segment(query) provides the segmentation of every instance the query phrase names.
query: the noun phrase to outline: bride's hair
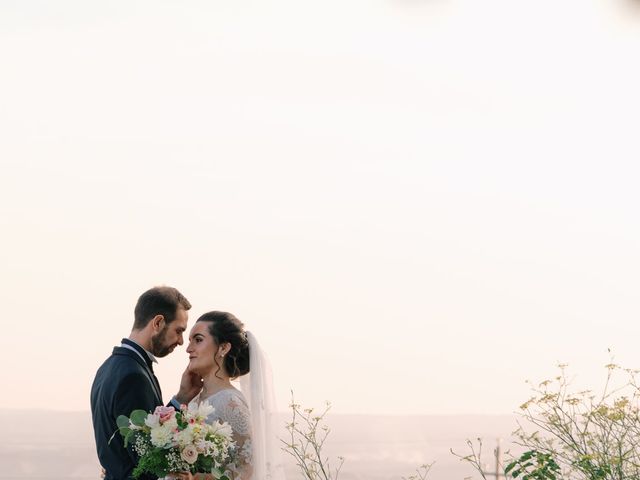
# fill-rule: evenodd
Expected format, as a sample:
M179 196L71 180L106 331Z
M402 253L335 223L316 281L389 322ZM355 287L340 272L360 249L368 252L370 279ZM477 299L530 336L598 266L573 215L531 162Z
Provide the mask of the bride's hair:
M249 373L250 368L249 355L249 346L243 324L240 320L231 313L218 311L213 311L204 314L198 318L197 322L205 321L209 323L208 331L218 345L225 343L229 343L231 347L224 359L224 366L226 371L231 378L235 378ZM216 357L215 361L219 368L221 367Z

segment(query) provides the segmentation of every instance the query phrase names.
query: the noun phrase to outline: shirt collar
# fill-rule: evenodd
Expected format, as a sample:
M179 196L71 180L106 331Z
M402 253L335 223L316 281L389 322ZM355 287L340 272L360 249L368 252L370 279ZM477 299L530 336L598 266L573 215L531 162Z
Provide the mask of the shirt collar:
M145 352L151 362L155 363L159 363L158 362L155 356L150 352L145 349L137 342L128 338L126 340L136 345ZM124 347L134 351L137 353L139 353L137 350L123 341L122 343L122 347Z

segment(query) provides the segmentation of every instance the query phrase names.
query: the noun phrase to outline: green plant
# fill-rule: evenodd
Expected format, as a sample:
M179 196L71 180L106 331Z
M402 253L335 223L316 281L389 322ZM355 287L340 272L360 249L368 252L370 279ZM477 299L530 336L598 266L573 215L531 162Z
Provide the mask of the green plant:
M433 465L433 463L429 464L424 464L420 466L416 469L415 473L407 477L400 477L404 480L426 480L427 477L430 470Z
M293 419L285 425L289 434L286 439L280 439L283 444L282 450L293 457L305 480L337 480L344 461L344 457L338 457L338 467L331 469L329 457L323 456L322 450L330 431L329 427L324 423L327 414L331 407L330 402L326 403L324 409L318 413L314 413L314 409L310 408L303 409L300 405L295 403L292 391L292 401L290 405ZM404 480L425 480L433 464L424 464L416 469L415 473L407 477L400 477Z
M543 453L533 450L526 451L518 458L509 463L505 468L505 476L509 473L514 479L519 477L523 480L557 480L560 469L551 454Z
M286 427L289 433L289 438L280 440L284 445L282 450L294 458L303 475L305 480L337 480L344 461L343 457L338 457L338 465L335 469L331 468L329 459L323 456L322 449L330 432L329 428L324 422L325 417L331 407L330 403L326 403L324 409L316 415L313 408L302 409L294 400L292 392L292 401L290 405L292 413L292 420Z
M598 395L588 390L574 392L566 372L566 365L560 365L560 374L552 381L547 380L532 388L534 395L520 407L523 421L516 433L517 443L542 455L547 455L555 461L563 475L558 478L596 480L640 480L640 393L636 379L637 371L622 368L612 362L605 366L607 373L604 387Z
M625 369L611 362L605 366L607 372L602 390L597 394L590 390L574 390L567 374L567 365L559 365L560 373L552 380L546 380L531 388L534 395L521 406L519 427L514 434L517 444L527 450L517 458L513 458L504 469L504 478L516 478L526 480L640 480L640 388L637 380L638 370ZM472 452L468 455L452 454L471 464L486 480L481 461L482 443L479 438L477 451L472 441L466 441Z
M467 439L466 444L470 451L470 453L466 455L462 455L457 453L452 449L449 450L453 455L459 458L459 460L468 463L480 474L482 478L486 480L486 475L482 465L482 457L483 443L481 437L476 439L477 444L477 448L471 440Z

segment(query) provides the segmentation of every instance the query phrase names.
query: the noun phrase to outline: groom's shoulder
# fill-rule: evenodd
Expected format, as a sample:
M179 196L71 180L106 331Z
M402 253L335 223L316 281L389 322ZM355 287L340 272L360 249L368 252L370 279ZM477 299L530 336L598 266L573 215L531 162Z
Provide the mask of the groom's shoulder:
M119 386L124 383L137 383L132 378L137 380L138 382L142 379L146 379L144 367L138 363L135 357L129 354L137 355L135 353L119 347L115 347L113 352L103 363L98 369L94 379L94 388L103 390L105 392L120 388Z
M98 371L103 371L107 370L111 371L115 370L134 371L142 370L144 369L141 363L138 359L137 353L122 347L114 347L112 353L104 362Z

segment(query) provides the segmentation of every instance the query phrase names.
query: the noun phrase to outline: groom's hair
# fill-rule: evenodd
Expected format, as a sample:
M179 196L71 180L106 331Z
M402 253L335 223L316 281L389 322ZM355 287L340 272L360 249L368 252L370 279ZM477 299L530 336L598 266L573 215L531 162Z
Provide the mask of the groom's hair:
M184 310L188 310L192 307L190 303L176 288L165 286L155 287L143 293L138 300L134 312L135 319L133 328L137 330L145 328L151 319L158 315L164 316L166 324L170 324L176 317L177 308L181 306Z

